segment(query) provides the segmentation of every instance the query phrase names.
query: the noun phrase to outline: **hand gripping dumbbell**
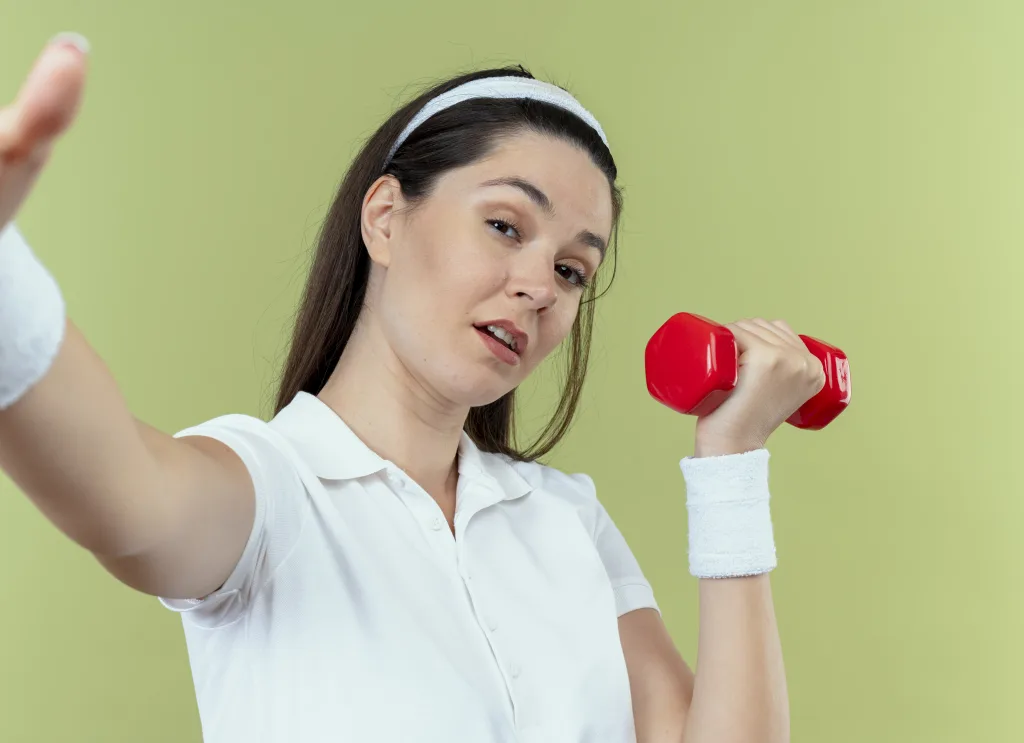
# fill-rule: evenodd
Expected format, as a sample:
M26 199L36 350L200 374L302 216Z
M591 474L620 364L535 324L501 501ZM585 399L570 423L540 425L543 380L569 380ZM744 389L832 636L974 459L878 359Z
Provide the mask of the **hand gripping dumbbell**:
M646 378L649 392L655 399L680 413L698 416L708 415L725 401L737 383L739 366L736 340L729 329L704 317L689 313L678 313L663 324L648 342L645 354ZM825 387L788 418L787 422L801 429L819 430L829 424L848 406L851 398L850 372L848 358L840 349L809 336L799 335L808 349L822 364L826 377Z

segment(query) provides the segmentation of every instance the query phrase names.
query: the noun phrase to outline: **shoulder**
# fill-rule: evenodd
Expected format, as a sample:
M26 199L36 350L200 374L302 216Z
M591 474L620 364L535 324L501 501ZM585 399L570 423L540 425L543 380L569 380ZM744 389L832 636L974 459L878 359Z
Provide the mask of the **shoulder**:
M258 490L269 487L275 489L292 484L297 478L296 468L279 433L267 422L259 418L243 414L227 414L193 425L174 434L174 438L201 437L216 440L230 449L244 463Z
M208 435L220 431L230 431L244 437L266 437L270 427L266 421L249 415L241 414L226 414L188 427L174 434L176 438L191 436L197 436Z

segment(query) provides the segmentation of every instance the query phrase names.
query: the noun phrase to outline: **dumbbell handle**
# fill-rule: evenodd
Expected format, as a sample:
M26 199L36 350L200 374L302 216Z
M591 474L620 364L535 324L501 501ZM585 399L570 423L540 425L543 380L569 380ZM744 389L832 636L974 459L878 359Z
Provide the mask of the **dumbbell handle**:
M688 415L705 416L712 412L728 398L738 381L738 350L735 338L729 329L704 317L690 313L679 313L668 320L652 337L648 344L645 357L648 389L653 397L674 410ZM850 374L848 359L840 349L813 337L801 335L801 339L822 365L826 375L826 383L822 390L802 406L786 421L799 428L815 430L825 427L848 406L851 396Z

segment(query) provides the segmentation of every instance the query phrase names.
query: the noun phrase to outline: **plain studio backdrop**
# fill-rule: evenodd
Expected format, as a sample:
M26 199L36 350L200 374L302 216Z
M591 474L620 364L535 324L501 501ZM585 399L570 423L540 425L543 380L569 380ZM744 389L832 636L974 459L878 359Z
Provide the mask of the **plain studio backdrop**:
M724 321L750 316L777 317L850 353L854 404L828 430L814 434L786 427L772 438L772 494L780 566L773 579L792 702L794 743L1011 741L1024 739L1024 720L1014 712L1022 691L1024 532L1019 444L1024 207L1024 5L1012 2L918 0L711 2L525 0L497 5L473 0L388 3L0 0L0 98L10 101L42 44L58 30L79 30L93 42L91 74L82 113L18 221L63 286L72 316L111 367L136 415L168 432L232 411L265 416L318 224L356 148L393 109L425 84L459 70L520 60L538 76L569 87L603 121L627 196L616 283L599 304L591 375L575 430L548 462L569 471L587 471L651 580L670 630L689 662L696 661L697 583L687 574L685 495L677 460L692 451L693 421L653 402L644 387L643 346L670 314L688 309ZM0 488L0 741L198 743L200 732L180 619L113 580L4 480ZM527 421L542 421L554 389L548 375L525 394Z

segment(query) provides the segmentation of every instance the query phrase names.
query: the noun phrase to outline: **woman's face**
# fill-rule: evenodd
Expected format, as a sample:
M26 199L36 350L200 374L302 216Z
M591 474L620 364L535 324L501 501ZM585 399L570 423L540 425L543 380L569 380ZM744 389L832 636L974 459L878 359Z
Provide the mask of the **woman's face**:
M609 181L586 152L560 139L530 131L505 138L487 158L442 175L429 195L411 210L403 200L396 180L384 177L365 197L363 216L363 236L374 263L367 305L397 359L429 392L458 405L475 406L491 403L514 388L567 336L577 315L584 287L600 267L612 228L613 209Z

